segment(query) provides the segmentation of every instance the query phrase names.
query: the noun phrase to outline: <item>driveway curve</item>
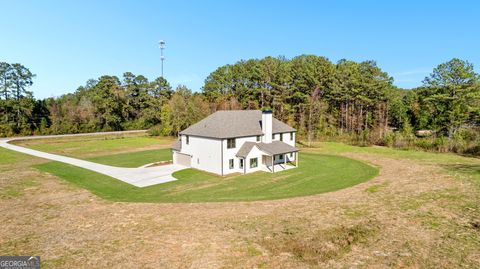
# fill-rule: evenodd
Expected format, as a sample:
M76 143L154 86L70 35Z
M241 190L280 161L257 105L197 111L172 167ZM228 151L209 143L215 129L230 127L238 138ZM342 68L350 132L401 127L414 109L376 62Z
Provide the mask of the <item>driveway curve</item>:
M79 134L61 135L37 136L6 138L0 139L0 147L38 157L68 164L86 169L106 175L137 187L145 187L177 180L171 174L175 172L187 168L185 166L173 164L152 167L128 168L118 167L100 164L75 158L54 154L48 153L14 145L9 143L10 141L49 138L54 138L78 136L104 135L115 134L136 133L145 132L143 130L139 131L133 131L111 132Z

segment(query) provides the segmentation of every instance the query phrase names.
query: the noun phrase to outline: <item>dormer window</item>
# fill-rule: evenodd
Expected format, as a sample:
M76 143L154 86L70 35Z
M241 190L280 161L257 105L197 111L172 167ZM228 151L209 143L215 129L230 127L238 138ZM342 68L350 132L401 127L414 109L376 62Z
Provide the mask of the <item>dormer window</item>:
M261 138L261 136L259 135L256 136L256 141L259 142L260 142Z
M276 139L275 138L275 134L272 134L272 140Z
M283 133L281 133L279 134L280 138L280 139L278 140L283 141Z
M190 136L186 135L186 143L188 146L189 142L189 137Z
M290 140L293 141L293 132L290 132Z
M236 147L236 143L235 138L229 138L231 139L227 139L227 149L235 148Z

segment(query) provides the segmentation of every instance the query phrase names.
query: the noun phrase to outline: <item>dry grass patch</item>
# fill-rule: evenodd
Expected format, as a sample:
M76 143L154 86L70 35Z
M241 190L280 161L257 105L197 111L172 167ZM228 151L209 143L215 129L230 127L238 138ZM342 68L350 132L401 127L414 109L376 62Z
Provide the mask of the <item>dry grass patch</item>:
M353 246L360 244L365 244L377 235L380 228L379 223L373 220L369 220L351 225L342 225L319 230L312 227L299 229L295 227L278 232L264 238L260 243L274 255L291 255L310 265L318 265L340 257L349 252Z
M480 190L476 182L476 165L480 165L480 160L468 159L468 167L448 165L433 160L405 159L403 153L383 155L376 147L373 152L348 153L349 157L372 163L380 167L380 175L372 180L334 192L272 201L165 204L109 202L56 177L29 167L36 160L29 158L4 164L0 177L0 189L9 188L24 194L0 200L0 224L0 253L6 255L33 254L42 256L42 268L90 268L107 267L130 268L477 268L480 263ZM24 181L34 180L38 185L30 187L20 184Z

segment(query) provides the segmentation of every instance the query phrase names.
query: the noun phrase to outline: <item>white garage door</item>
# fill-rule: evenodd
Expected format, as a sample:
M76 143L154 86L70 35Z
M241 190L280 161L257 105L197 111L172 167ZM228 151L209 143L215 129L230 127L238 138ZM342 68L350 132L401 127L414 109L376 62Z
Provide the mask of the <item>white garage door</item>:
M189 167L191 166L191 156L177 152L175 152L175 163L181 165Z

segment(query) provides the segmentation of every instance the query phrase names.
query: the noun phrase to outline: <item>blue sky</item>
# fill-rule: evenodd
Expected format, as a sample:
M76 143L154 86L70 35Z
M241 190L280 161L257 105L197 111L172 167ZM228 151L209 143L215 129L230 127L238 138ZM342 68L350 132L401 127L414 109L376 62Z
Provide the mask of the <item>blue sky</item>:
M167 41L165 68L165 76L173 85L184 84L194 90L200 90L207 75L222 65L243 59L282 55L291 57L302 54L314 54L324 56L335 62L343 58L359 61L372 59L395 79L395 85L407 88L418 86L436 65L455 57L467 60L475 64L478 73L480 65L480 1L363 1L128 1L70 1L0 0L0 6L3 11L0 17L0 61L22 63L37 75L32 90L37 98L56 96L73 91L88 80L105 74L121 76L125 71L146 75L150 80L160 75L160 51L157 43L161 38Z

